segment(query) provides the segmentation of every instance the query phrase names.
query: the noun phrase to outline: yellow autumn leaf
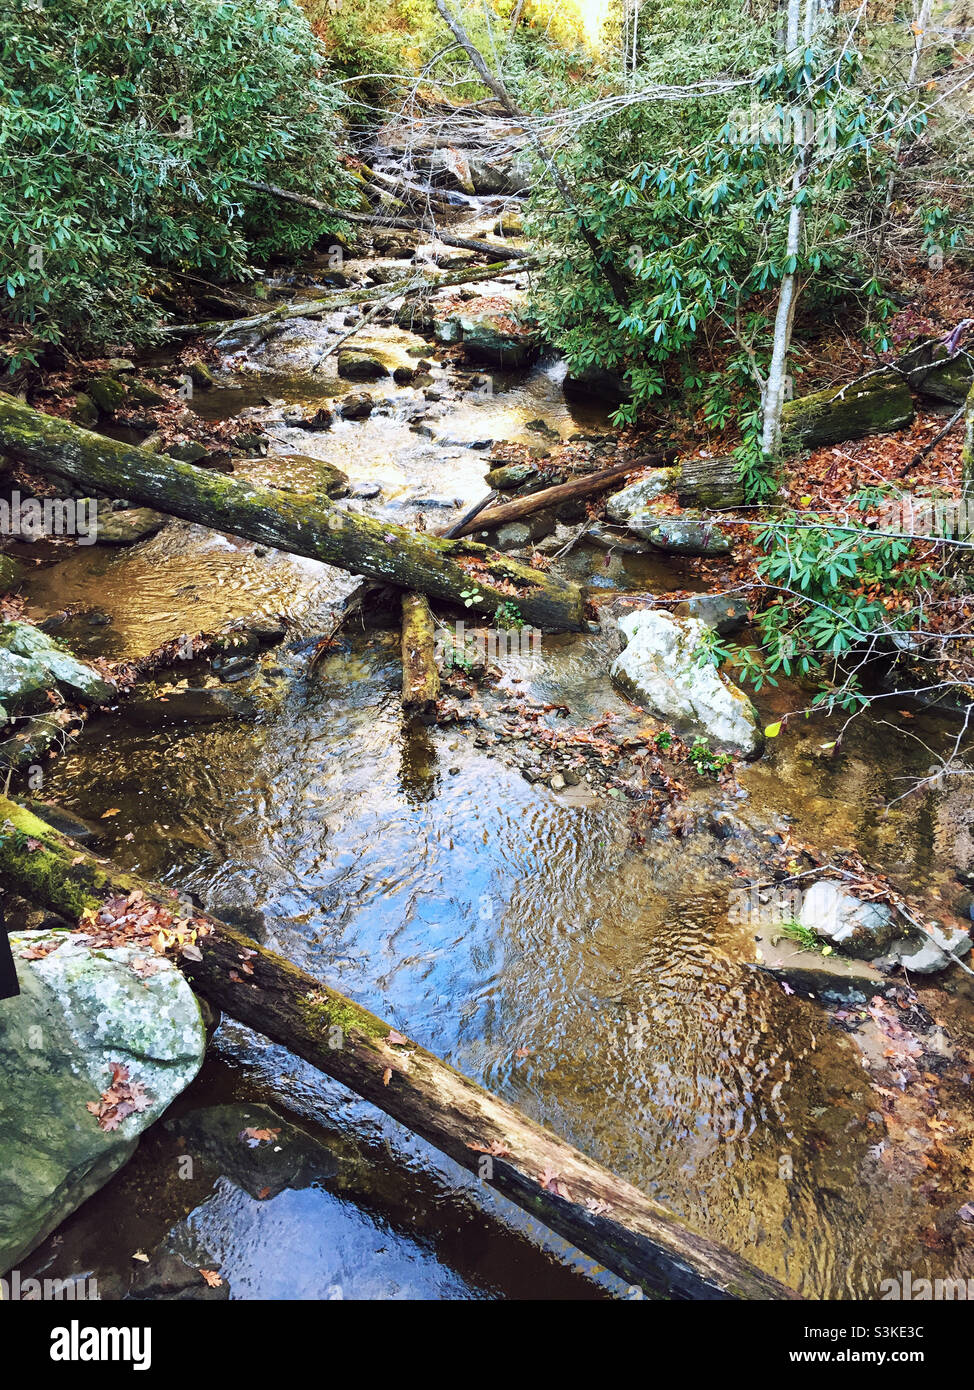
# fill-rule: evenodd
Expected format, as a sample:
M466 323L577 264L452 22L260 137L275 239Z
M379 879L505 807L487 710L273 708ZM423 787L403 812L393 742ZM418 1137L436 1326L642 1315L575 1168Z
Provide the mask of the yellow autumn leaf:
M774 738L779 735L782 726L780 721L767 725L764 730L764 733L767 738Z

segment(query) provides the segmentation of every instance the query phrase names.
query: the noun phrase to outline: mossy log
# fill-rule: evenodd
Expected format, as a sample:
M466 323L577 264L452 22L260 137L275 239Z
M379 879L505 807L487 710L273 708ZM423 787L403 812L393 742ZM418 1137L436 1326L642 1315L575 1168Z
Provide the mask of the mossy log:
M288 494L247 483L89 432L60 418L44 414L0 392L0 453L46 474L54 474L92 491L123 497L213 529L331 564L348 571L492 614L501 602L515 602L526 623L548 631L583 630L585 599L579 586L525 565L477 543L438 537L341 509L325 497Z
M796 1294L734 1253L695 1233L679 1218L383 1021L236 929L202 912L193 913L210 931L197 939L201 960L177 959L194 988L222 1011L289 1050L377 1106L632 1285L673 1299L796 1299ZM67 840L23 807L0 797L0 879L27 899L76 921L111 899L140 890L148 901L173 909L175 891L125 875Z
M499 260L487 265L435 275L413 274L395 282L362 286L354 289L338 291L318 298L281 304L272 309L250 317L170 325L162 331L173 337L212 335L222 336L232 332L265 328L287 319L320 317L340 309L378 300L386 300L434 292L442 288L492 279L531 267L535 261L522 257L515 263Z
M974 353L962 350L952 355L942 339L926 338L915 344L897 359L896 370L904 375L912 391L923 396L957 405L963 403L974 381Z
M629 473L646 467L660 467L673 460L674 450L630 460L593 473L580 476L562 484L536 491L482 511L473 519L458 529L457 534L462 535L477 531L486 531L572 499L580 499L608 489L615 482Z
M735 460L731 455L711 458L688 458L682 464L677 477L677 497L681 506L709 509L728 509L742 506L745 500L743 482Z
M440 681L435 652L436 642L434 621L425 597L415 593L404 593L402 597L402 626L401 641L402 663L402 703L405 710L418 715L430 715L440 694Z
M898 429L910 424L915 416L910 387L902 377L891 370L873 374L839 388L830 388L785 403L782 412L782 451L791 453Z

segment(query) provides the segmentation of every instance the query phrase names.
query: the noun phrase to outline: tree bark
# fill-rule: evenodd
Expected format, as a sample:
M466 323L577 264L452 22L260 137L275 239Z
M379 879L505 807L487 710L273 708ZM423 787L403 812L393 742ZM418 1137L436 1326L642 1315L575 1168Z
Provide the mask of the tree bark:
M425 717L432 713L440 693L440 679L435 654L435 625L426 599L417 593L404 593L402 597L402 702L404 710Z
M631 472L647 467L660 467L673 460L675 450L630 460L592 474L584 475L553 487L547 488L482 511L476 517L457 529L456 534L463 535L478 531L486 531L565 501L591 495L605 490Z
M514 601L528 624L552 631L583 630L586 600L578 586L522 564L474 542L440 538L339 508L322 496L296 496L246 483L91 433L60 418L40 413L18 400L0 392L0 453L47 474L56 474L86 488L139 502L172 515L296 554L320 560L355 573L492 614L500 603Z
M731 455L711 458L691 458L684 460L677 477L677 498L682 507L701 507L711 509L720 509L740 507L744 504L744 487L735 460Z
M196 940L201 960L176 959L193 986L221 1010L298 1055L389 1114L631 1284L652 1293L683 1299L786 1299L798 1296L730 1251L694 1233L680 1219L411 1040L390 1025L232 927L199 911L192 920L208 930ZM140 891L149 902L173 910L175 892L122 873L69 842L24 808L0 797L0 875L26 897L76 920L88 913L82 927L91 934L99 929L91 914L109 900Z

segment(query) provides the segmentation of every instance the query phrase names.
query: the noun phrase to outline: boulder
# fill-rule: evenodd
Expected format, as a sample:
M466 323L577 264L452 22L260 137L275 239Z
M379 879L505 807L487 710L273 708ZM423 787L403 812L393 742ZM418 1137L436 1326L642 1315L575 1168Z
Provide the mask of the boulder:
M368 350L356 349L345 349L339 352L337 361L339 376L347 380L360 381L376 381L389 376L389 368L377 353Z
M525 191L527 184L522 169L512 161L497 162L485 159L479 155L469 154L466 161L474 193L479 195L512 194Z
M96 537L98 544L129 545L156 534L172 518L148 508L129 508L110 512L102 507L97 514Z
M749 757L759 756L765 743L755 710L749 699L710 663L700 664L700 655L706 644L709 628L696 618L677 618L659 609L641 609L621 617L617 627L625 646L610 668L612 680L630 699L672 723L678 731L706 737L719 745Z
M679 470L675 468L659 468L651 470L641 479L609 497L606 506L608 518L619 523L627 523L633 515L645 509L648 504L674 488Z
M0 624L0 701L5 705L25 703L37 692L58 686L69 695L99 704L109 703L115 697L115 688L101 677L96 670L78 661L61 647L47 634L27 623L14 621Z
M740 595L726 594L695 594L685 602L678 605L674 611L676 616L697 618L722 635L728 635L742 628L747 622L749 610L747 600Z
M931 927L929 935L902 923L892 909L885 904L861 900L843 886L830 880L819 880L805 892L798 918L799 923L824 938L845 955L888 967L900 965L912 973L932 973L944 969L955 959L969 952L972 945L970 935L958 928Z
M101 413L112 414L124 403L126 396L126 389L124 385L111 376L106 375L93 378L86 383L85 393Z
M524 232L523 220L519 213L509 212L499 217L492 227L492 234L499 237L516 238L523 236Z
M152 957L153 973L144 973L144 951L134 947L91 948L79 934L33 932L11 937L22 992L0 1010L0 1271L14 1266L115 1173L133 1153L140 1135L194 1079L204 1059L205 1033L197 1001L179 970L162 957ZM90 1109L112 1085L114 1066L128 1067L127 1084L140 1083L141 1108L119 1118L114 1128L102 1128ZM50 952L32 960L25 952Z
M461 193L473 194L475 190L468 160L463 152L447 146L433 150L430 161L430 178L432 183Z
M685 513L676 517L659 516L650 511L636 512L626 524L632 533L649 541L655 548L677 555L705 557L715 557L729 554L732 548L731 538L718 523Z
M339 413L342 419L358 420L369 418L375 405L373 399L368 393L353 393L343 398L339 405Z

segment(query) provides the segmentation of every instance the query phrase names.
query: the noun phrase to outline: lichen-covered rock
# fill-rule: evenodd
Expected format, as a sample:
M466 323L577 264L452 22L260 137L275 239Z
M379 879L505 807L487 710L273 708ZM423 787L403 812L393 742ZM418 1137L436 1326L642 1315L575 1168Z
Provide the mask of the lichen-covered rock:
M760 754L765 743L755 710L749 699L711 664L699 664L709 631L705 623L693 618L678 619L659 609L642 609L621 617L617 628L626 645L611 667L611 679L629 698L672 723L679 731L705 736L717 744L752 758Z
M22 994L0 1006L0 1272L13 1266L119 1169L130 1158L139 1136L195 1078L204 1056L205 1033L197 1002L181 973L167 960L152 958L153 972L133 968L145 953L133 947L90 948L78 934L33 932L11 937ZM116 1129L102 1129L89 1109L111 1085L113 1063L129 1068L129 1080L144 1086L146 1108L121 1118ZM52 948L42 959L27 959L25 951Z
M0 624L0 650L7 653L0 676L0 702L18 704L30 697L26 687L22 695L17 693L18 688L33 682L32 690L60 687L68 694L98 704L108 703L115 696L115 688L107 682L91 667L80 662L63 649L47 634L27 623L14 621ZM22 659L31 669L10 659L11 655Z
M672 554L701 557L726 555L732 550L732 542L726 531L717 523L687 514L673 517L660 516L647 509L633 514L626 524L632 533L647 540L656 548Z
M346 349L339 352L337 362L339 375L343 378L354 381L376 381L388 376L390 372L390 368L379 353L373 350Z
M96 539L99 544L129 545L156 534L172 518L148 508L129 508L113 511L101 507L97 516Z
M678 469L674 468L660 468L652 470L636 482L609 497L606 507L607 515L613 520L619 523L626 523L635 514L644 510L648 504L675 487Z
M676 616L686 616L699 619L722 635L728 635L740 629L746 624L749 612L747 600L742 595L712 593L708 594L693 594L687 601L678 605L675 611Z
M898 429L910 424L915 416L910 388L902 378L890 370L838 388L830 388L785 403L782 412L782 451L791 453Z

